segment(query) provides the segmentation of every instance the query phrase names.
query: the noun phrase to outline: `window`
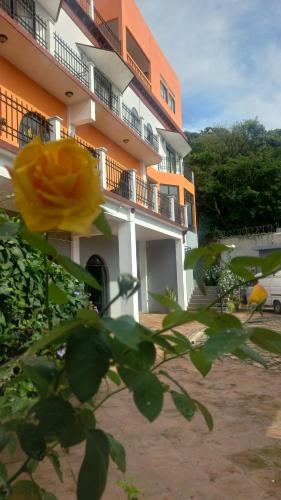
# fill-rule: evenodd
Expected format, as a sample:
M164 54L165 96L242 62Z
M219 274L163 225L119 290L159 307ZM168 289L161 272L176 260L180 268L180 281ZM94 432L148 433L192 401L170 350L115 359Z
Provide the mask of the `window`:
M133 128L138 130L140 125L140 121L138 113L136 109L136 108L133 107L131 111L131 118L132 126Z
M167 185L160 185L160 193L170 196L174 196L176 201L179 201L179 190L177 186Z
M148 123L147 122L146 129L146 136L147 140L151 143L153 143L153 131L152 126Z
M160 81L160 91L162 98L166 101L164 102L168 102L168 91L166 85L162 82L164 81Z
M174 113L175 113L175 100L173 96L169 93L169 106Z
M166 157L167 167L170 172L176 172L177 163L176 158L176 154L174 150L167 145L166 146Z
M188 224L189 227L193 228L194 224L194 196L189 193L189 192L185 190L185 194L184 195L185 199L185 203L187 206Z

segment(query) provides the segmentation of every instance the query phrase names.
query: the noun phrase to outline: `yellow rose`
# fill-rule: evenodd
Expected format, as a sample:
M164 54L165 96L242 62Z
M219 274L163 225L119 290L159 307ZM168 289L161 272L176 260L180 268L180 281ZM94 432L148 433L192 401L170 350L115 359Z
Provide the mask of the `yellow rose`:
M73 139L54 141L43 144L40 139L35 139L23 148L16 157L11 174L15 190L16 205L23 218L26 225L31 231L44 232L53 229L59 229L71 232L75 232L87 235L90 233L91 224L100 212L100 205L105 201L100 189L99 174L97 168L97 160L91 156L88 152L76 144Z
M268 296L268 292L266 290L262 285L258 284L256 284L253 288L248 300L248 304L255 304L259 305L263 304L266 300Z

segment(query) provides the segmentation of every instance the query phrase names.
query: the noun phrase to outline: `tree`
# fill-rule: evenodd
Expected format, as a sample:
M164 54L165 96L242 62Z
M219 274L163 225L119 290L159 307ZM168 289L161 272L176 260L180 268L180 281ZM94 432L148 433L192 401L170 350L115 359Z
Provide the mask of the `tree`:
M235 124L229 129L222 127L208 127L200 133L192 133L188 135L193 152L185 159L185 166L194 170L196 182L197 195L196 199L201 236L206 237L210 234L214 235L224 231L230 231L245 226L258 226L276 223L281 220L281 129L267 131L259 121L255 119Z

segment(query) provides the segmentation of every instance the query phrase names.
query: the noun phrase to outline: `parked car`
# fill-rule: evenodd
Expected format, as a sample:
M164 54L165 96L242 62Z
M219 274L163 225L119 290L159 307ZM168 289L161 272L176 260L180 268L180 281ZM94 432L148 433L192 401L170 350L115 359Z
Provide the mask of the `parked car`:
M258 279L257 282L263 286L268 292L268 297L263 309L273 309L276 314L281 314L281 271L262 279ZM250 294L254 285L247 287L246 292L247 300Z

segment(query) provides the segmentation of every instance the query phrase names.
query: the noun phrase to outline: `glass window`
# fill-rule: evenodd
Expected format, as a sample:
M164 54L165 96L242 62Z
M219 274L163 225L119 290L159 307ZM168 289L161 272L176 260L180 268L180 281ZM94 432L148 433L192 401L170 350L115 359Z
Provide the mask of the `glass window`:
M160 90L162 98L166 101L164 102L168 102L168 91L166 86L161 80L160 83Z
M194 196L187 191L185 189L185 203L187 206L188 224L190 226L194 226Z
M174 113L175 113L175 100L173 96L169 93L169 106Z
M179 201L179 191L177 186L167 185L160 185L160 193L171 196L174 196L176 201Z
M170 172L176 172L176 162L177 164L176 158L176 154L174 150L167 145L166 146L166 155L167 167Z

